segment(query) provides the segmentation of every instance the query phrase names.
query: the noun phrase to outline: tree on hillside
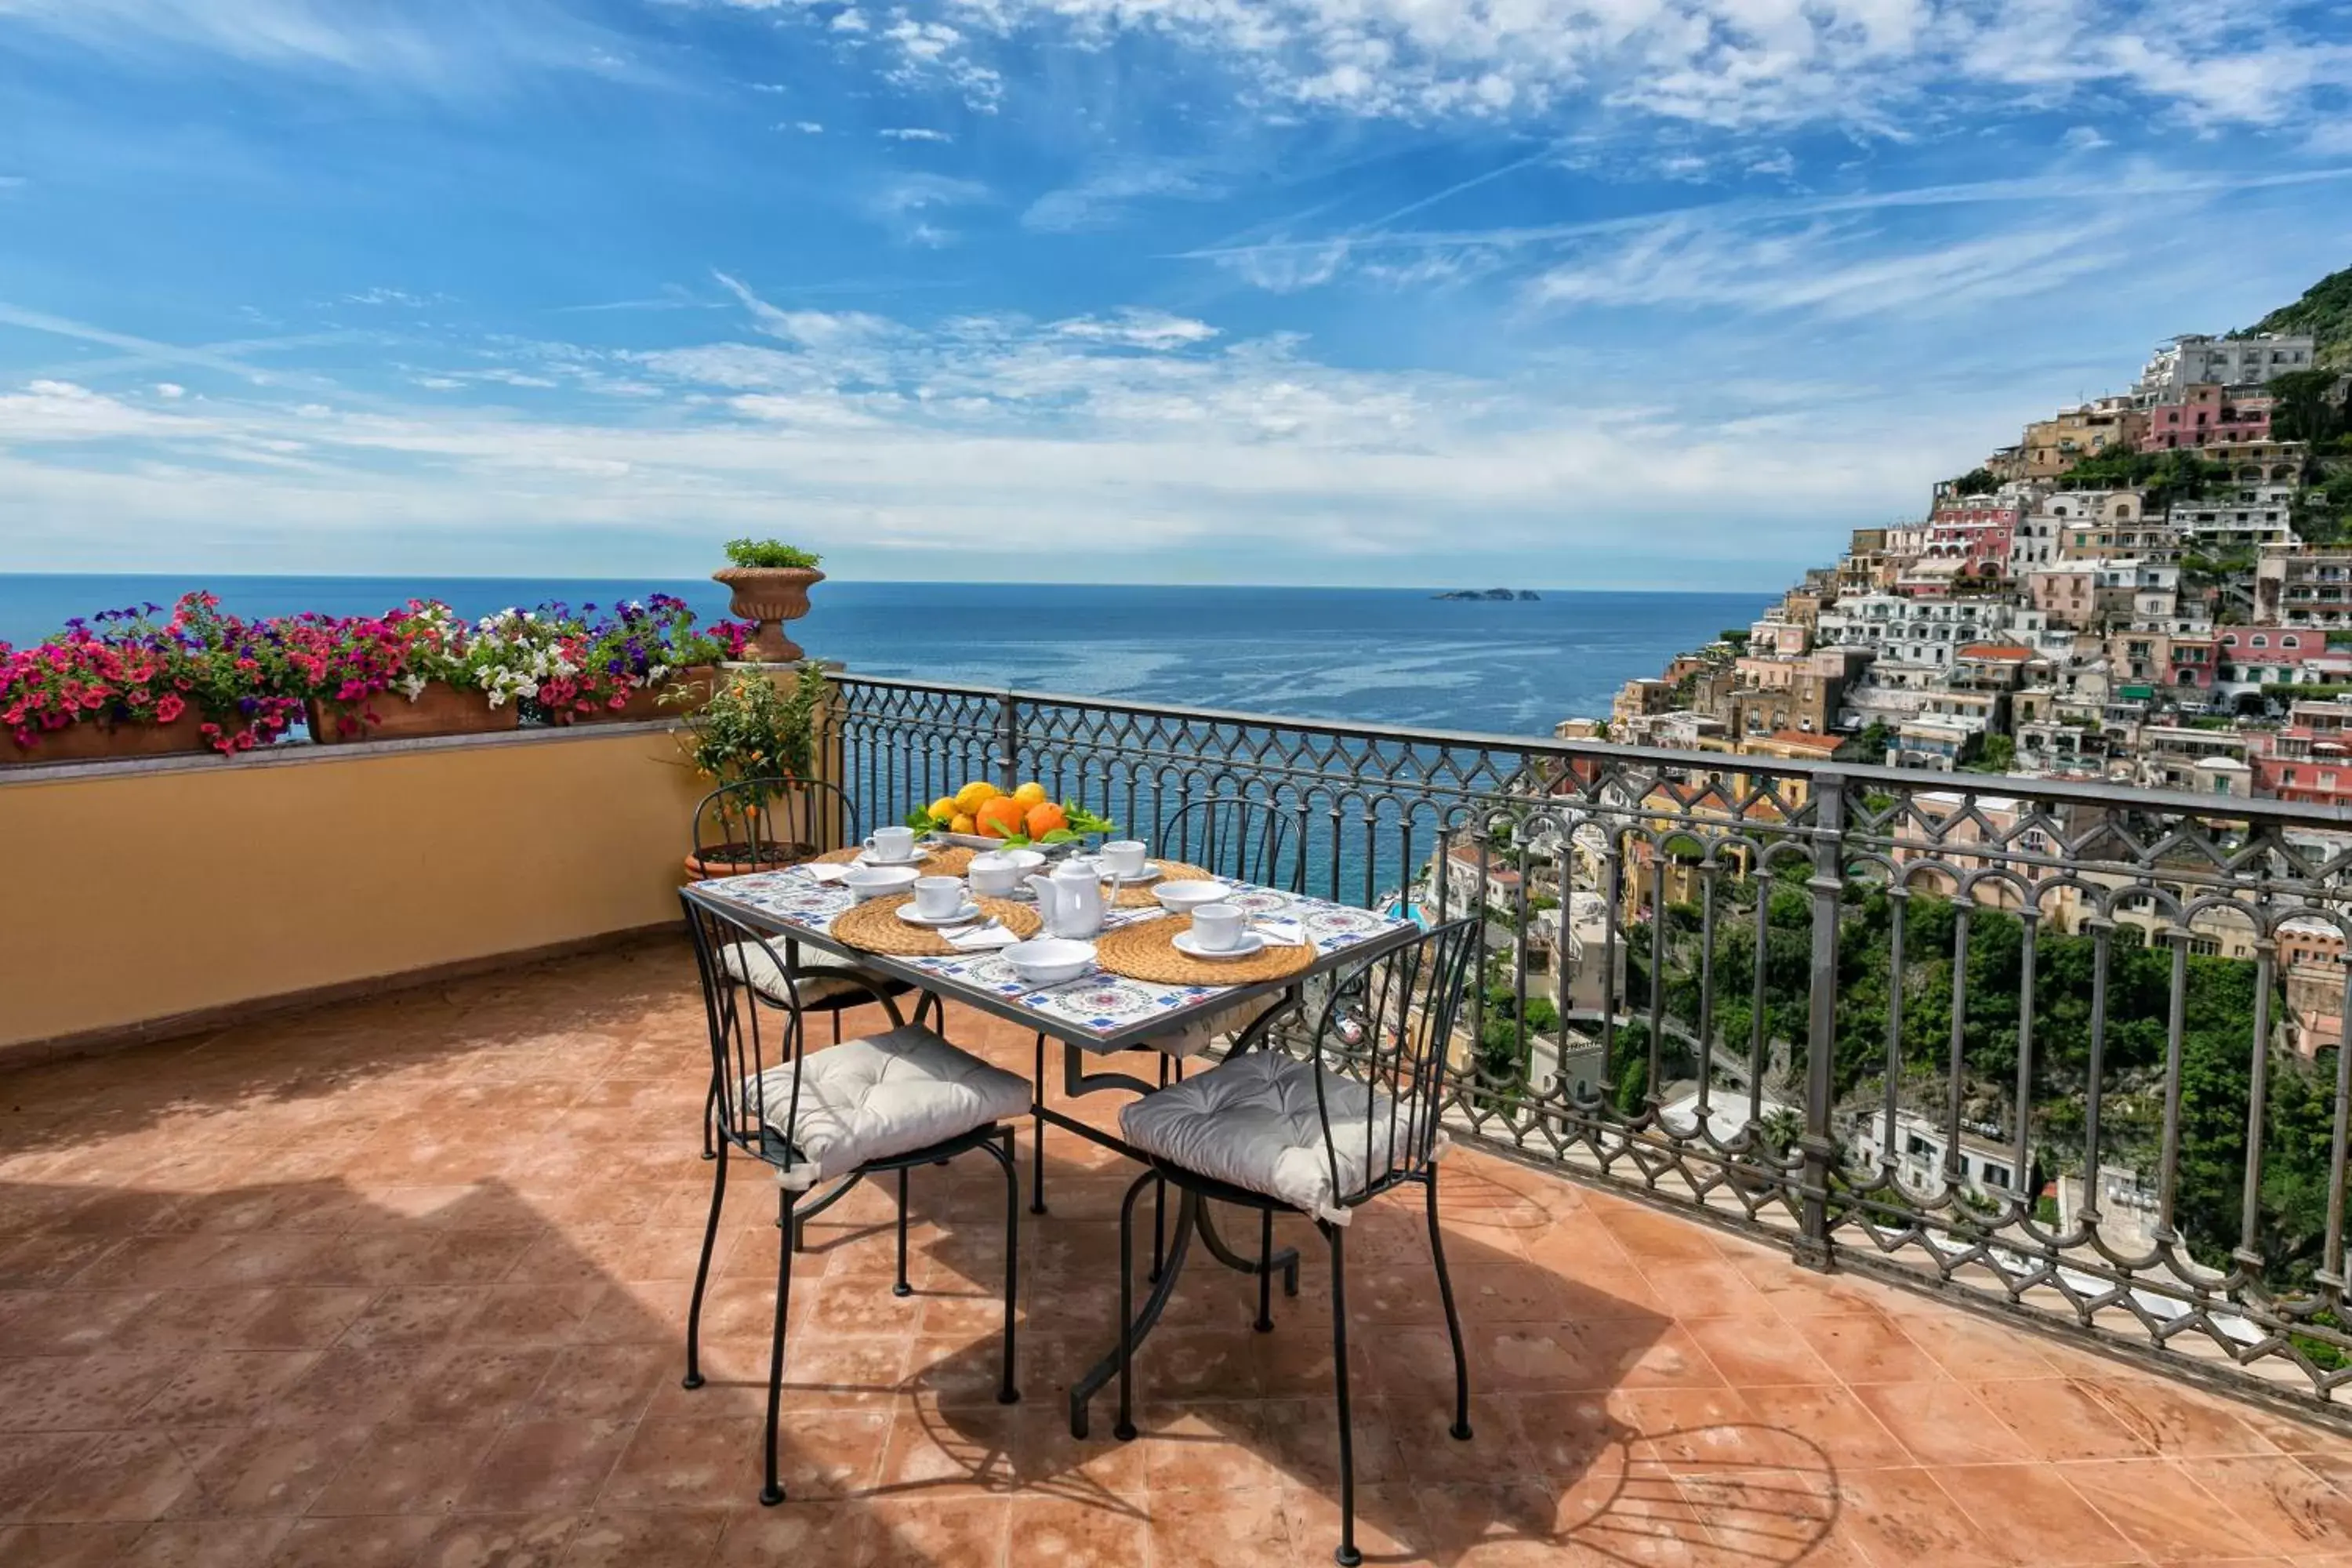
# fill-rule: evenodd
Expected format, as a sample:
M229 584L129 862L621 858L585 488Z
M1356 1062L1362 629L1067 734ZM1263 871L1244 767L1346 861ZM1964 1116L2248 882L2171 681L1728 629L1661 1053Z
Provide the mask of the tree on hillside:
M2273 378L2265 387L2274 400L2271 428L2275 438L2320 444L2347 430L2346 401L2337 392L2337 383L2343 379L2336 371L2317 370L2290 373Z
M2238 336L2254 333L2310 333L2317 342L2316 362L2321 368L2352 368L2352 266L2321 279L2295 302L2273 310Z
M1954 494L1964 496L1990 493L1997 489L1999 481L1991 472L1983 467L1977 467L1951 481Z

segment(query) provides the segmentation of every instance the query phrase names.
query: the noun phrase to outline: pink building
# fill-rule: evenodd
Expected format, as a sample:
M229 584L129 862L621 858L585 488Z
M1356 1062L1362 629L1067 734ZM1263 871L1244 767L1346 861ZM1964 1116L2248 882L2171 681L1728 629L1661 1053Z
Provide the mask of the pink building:
M2215 444L2269 440L2272 400L2266 396L2229 397L2223 387L2210 384L2188 387L2181 404L2156 405L2147 410L2149 423L2138 444L2140 452L2148 453L2177 449L2198 449Z
M1964 575L2001 575L2010 561L2015 531L2022 517L2020 506L1988 496L1953 497L1938 501L1928 521L1924 556L1927 560L1956 562Z

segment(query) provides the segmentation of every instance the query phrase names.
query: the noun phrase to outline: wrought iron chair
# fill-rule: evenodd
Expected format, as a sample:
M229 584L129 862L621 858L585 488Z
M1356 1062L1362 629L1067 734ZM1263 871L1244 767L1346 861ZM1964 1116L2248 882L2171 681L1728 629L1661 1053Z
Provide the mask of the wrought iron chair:
M908 1295L908 1172L979 1149L1001 1163L1006 1180L1004 1324L999 1403L1014 1404L1015 1304L1020 1189L1011 1121L1032 1102L1028 1083L955 1047L934 1031L903 1021L893 998L877 994L873 998L891 1017L888 1031L806 1051L798 978L778 959L766 939L691 887L680 890L706 1003L718 1102L718 1145L710 1206L689 1307L685 1388L700 1388L699 1320L722 1209L730 1151L773 1167L779 1183L781 1235L766 1412L762 1504L782 1502L777 1459L778 1426L793 1261L800 1231L795 1210L803 1194L822 1181L895 1171L898 1188L896 1294ZM781 1000L743 984L744 954L765 953L778 978Z
M781 868L813 856L830 841L835 847L859 844L864 838L857 809L839 787L824 781L773 776L740 780L714 790L697 805L692 825L693 868L698 876L722 866L743 871ZM839 955L801 948L787 940L782 948L804 1011L830 1015L834 1040L841 1040L841 1012L870 1004L877 994L902 997L917 989L905 981L874 973ZM936 995L925 992L918 1004L916 1022L929 1010L936 1027L944 1028L943 1009ZM777 978L752 966L745 982L772 1000Z
M1219 796L1186 804L1161 821L1155 855L1195 864L1224 879L1303 892L1304 862L1286 855L1292 823L1279 809L1263 801L1237 796ZM1034 1119L1031 1213L1045 1214L1043 1176L1045 1122L1041 1114ZM1182 1076L1181 1061L1152 1041L1143 1041L1130 1049L1155 1051L1159 1055L1158 1076L1160 1087ZM1036 1083L1044 1086L1047 1037L1040 1031L1034 1038ZM1155 1259L1159 1258L1162 1231L1161 1212L1155 1199Z
M1128 1105L1121 1113L1121 1136L1151 1162L1127 1191L1121 1208L1118 1438L1132 1439L1132 1373L1136 1324L1132 1296L1134 1205L1147 1184L1163 1182L1181 1189L1192 1205L1211 1200L1259 1209L1269 1235L1275 1213L1296 1213L1312 1219L1329 1248L1341 1481L1341 1540L1334 1557L1342 1565L1361 1562L1354 1542L1354 1485L1348 1361L1344 1237L1352 1210L1405 1182L1423 1185L1436 1277L1451 1337L1456 1379L1454 1439L1469 1439L1466 1362L1438 1224L1437 1160L1446 1148L1439 1126L1448 1049L1477 944L1477 921L1463 918L1371 960L1341 980L1321 1016L1309 1060L1273 1048L1234 1057L1191 1079ZM1271 1276L1258 1271L1261 1321L1265 1321Z
M1239 796L1219 796L1188 803L1161 822L1157 853L1198 865L1223 878L1299 892L1304 892L1304 857L1290 854L1292 819L1278 807L1265 801Z

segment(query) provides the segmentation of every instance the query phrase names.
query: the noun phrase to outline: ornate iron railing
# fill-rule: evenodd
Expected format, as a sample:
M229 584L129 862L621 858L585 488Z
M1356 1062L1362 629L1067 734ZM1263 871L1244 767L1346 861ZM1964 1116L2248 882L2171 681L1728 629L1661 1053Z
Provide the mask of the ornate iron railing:
M842 780L875 820L892 818L974 779L1036 778L1146 838L1188 803L1236 795L1267 803L1288 819L1290 869L1309 890L1360 902L1402 899L1433 918L1484 910L1483 984L1456 1040L1448 1115L1489 1142L1781 1241L1803 1262L1867 1268L2103 1342L2186 1375L2328 1411L2352 1373L2345 1299L2345 1207L2352 1058L2336 1047L2352 1002L2352 811L2068 783L1351 725L845 676L829 718Z

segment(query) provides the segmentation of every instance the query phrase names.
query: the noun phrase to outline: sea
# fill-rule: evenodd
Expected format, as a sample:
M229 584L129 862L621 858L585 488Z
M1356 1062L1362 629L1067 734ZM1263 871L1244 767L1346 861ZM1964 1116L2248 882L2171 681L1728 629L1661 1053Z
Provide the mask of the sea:
M1154 703L1512 735L1546 735L1561 718L1603 716L1625 679L1656 674L1673 655L1753 620L1775 595L1544 590L1538 600L1444 601L1436 591L1482 584L1433 584L1425 589L908 583L828 580L814 590L812 613L790 630L812 655L842 662L849 671ZM710 619L726 616L727 590L706 579L682 581L436 577L0 574L0 641L25 645L56 631L68 617L147 602L167 605L190 588L210 588L231 612L256 617L307 611L376 614L415 597L440 599L468 616L554 601L582 607L667 591Z

